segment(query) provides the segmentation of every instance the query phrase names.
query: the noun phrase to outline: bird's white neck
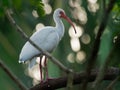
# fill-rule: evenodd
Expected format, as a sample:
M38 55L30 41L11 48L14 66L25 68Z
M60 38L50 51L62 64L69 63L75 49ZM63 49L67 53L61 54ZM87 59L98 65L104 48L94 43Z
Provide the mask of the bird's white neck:
M60 39L63 37L64 33L64 26L61 19L59 17L55 16L53 17L56 25L57 31L58 34Z

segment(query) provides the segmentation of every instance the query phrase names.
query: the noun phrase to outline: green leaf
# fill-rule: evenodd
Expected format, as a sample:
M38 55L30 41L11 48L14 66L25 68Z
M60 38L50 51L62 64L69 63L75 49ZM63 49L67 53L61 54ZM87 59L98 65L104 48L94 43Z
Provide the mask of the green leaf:
M22 8L21 9L22 3L22 1L20 0L13 0L13 4L14 6L17 10L21 10Z
M4 11L1 7L0 10L0 17L4 17Z
M5 6L9 6L9 4L8 0L2 0L2 5Z
M30 0L30 2L34 10L36 10L39 16L44 16L45 14L44 5L42 1L40 0Z

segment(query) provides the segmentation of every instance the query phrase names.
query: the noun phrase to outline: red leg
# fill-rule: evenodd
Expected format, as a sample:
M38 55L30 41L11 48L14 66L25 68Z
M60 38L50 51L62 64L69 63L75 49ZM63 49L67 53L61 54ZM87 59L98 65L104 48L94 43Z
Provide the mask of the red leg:
M49 78L48 73L47 62L47 57L45 55L45 61L44 62L46 74L46 80L50 79Z
M39 65L40 71L40 78L41 82L43 82L42 71L42 56L40 56L40 61Z
M49 80L52 80L52 78L49 78L48 72L47 61L47 57L45 56L44 66L45 66L46 79L47 83Z

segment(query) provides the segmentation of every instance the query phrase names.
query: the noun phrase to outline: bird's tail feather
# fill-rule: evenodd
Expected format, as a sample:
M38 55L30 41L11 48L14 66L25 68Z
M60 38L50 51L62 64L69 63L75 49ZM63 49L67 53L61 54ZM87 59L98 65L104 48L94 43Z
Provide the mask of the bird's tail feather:
M34 57L34 58L28 61L28 67L29 69L33 67L33 66L37 64L36 60L37 58L38 57Z

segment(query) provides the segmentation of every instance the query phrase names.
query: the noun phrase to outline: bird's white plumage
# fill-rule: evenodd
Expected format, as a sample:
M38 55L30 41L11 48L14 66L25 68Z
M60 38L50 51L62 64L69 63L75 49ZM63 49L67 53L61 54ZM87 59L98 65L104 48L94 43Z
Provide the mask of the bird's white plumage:
M46 27L41 30L35 32L30 38L34 43L44 50L50 52L52 52L57 45L58 45L59 37L55 29L55 27ZM20 54L20 59L18 60L23 61L24 61L28 60L37 55L40 55L41 52L39 51L27 41L23 47Z

